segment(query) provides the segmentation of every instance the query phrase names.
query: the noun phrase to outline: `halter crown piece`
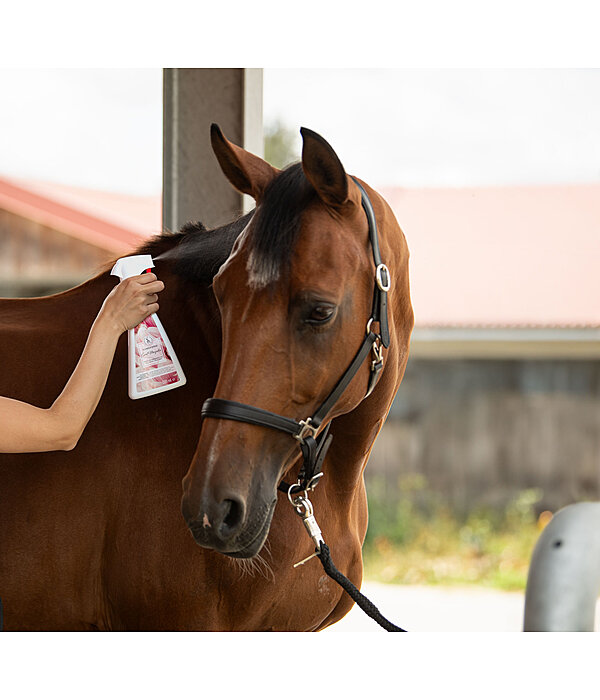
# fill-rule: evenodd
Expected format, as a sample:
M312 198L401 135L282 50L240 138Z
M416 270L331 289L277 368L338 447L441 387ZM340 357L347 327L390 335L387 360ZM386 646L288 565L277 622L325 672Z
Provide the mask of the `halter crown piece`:
M320 470L333 436L328 434L330 423L318 434L324 419L337 402L370 353L372 357L369 381L365 398L371 394L383 368L383 347L389 347L390 341L387 312L387 293L391 286L390 271L381 259L376 221L372 205L366 192L357 180L353 178L361 193L362 206L366 214L373 257L376 269L373 302L371 316L366 325L366 336L354 358L330 394L312 416L304 420L297 421L263 409L229 400L209 397L204 403L201 412L202 418L228 419L278 430L289 434L299 443L303 458L303 463L300 469L297 484L290 485L282 481L278 489L291 494L314 489L323 474ZM376 321L379 325L379 334L371 328Z

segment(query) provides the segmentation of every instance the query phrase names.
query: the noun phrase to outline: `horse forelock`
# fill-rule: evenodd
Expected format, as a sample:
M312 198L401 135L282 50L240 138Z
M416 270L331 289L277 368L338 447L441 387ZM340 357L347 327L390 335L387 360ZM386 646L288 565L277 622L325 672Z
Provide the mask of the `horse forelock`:
M247 265L250 286L263 287L278 280L283 272L288 271L300 228L303 213L312 200L317 196L315 190L304 175L301 163L296 163L283 170L266 188L248 232L248 241L249 255Z
M221 266L229 258L234 242L252 219L252 225L248 229L247 239L249 255L247 265L249 285L256 287L263 287L278 280L282 273L289 269L299 231L304 210L317 196L315 190L305 177L301 163L296 163L283 170L267 187L257 209L222 227L208 230L199 222L186 223L178 233L164 233L140 247L137 253L146 253L174 260L174 273L209 285Z

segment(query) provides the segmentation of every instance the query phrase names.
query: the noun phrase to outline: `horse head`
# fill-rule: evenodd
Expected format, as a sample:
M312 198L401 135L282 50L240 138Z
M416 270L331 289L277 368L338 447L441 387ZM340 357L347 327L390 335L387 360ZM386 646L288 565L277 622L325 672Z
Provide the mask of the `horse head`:
M256 199L256 209L212 282L222 325L222 351L219 378L213 396L229 406L232 402L300 421L312 416L329 396L371 330L366 327L372 316L375 274L372 243L361 190L368 194L379 230L380 255L391 272L391 287L389 303L389 348L377 343L373 347L385 368L371 397L365 400L368 386L373 383L372 357L360 363L343 392L327 410L321 428L338 416L355 411L361 403L371 402L380 424L388 411L404 370L413 320L408 284L408 251L405 239L387 203L372 189L347 175L336 153L320 135L302 128L302 161L281 171L227 140L215 124L211 131L212 146L222 169L234 187ZM249 558L259 553L269 532L281 480L297 473L302 438L252 421L223 419L206 412L197 449L183 484L182 513L197 543L236 558ZM316 428L310 435L319 439Z

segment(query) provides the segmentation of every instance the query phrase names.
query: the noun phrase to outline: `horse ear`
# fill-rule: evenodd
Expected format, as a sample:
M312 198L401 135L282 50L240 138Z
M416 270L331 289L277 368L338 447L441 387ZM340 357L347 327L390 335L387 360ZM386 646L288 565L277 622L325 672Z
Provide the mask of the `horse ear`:
M272 166L262 159L227 140L218 125L214 123L211 126L211 142L213 150L224 173L234 187L244 193L252 196L255 200L259 200L267 186L280 171Z
M317 192L321 200L327 205L334 207L339 207L347 201L349 196L348 185L348 178L343 166L334 150L326 140L318 134L309 129L302 127L300 131L303 139L302 160L302 165L305 175Z

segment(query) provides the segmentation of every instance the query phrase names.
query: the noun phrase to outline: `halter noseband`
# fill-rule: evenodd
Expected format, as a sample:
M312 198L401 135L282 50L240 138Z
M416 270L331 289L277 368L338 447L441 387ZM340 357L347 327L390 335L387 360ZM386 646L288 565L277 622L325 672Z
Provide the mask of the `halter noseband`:
M353 178L361 193L362 205L367 217L374 262L376 267L374 293L371 315L366 327L366 336L356 355L330 394L312 416L305 420L297 421L263 409L225 399L209 398L204 402L201 412L202 418L228 419L286 432L299 442L303 457L303 464L299 472L298 483L291 486L282 481L278 489L290 493L313 490L322 475L320 468L333 438L328 434L330 422L318 437L318 431L325 417L337 402L369 354L373 355L368 386L364 399L373 391L383 367L383 347L389 347L390 340L387 313L387 293L392 285L388 268L381 260L375 215L367 193L357 180ZM379 334L371 330L374 322L379 322Z

